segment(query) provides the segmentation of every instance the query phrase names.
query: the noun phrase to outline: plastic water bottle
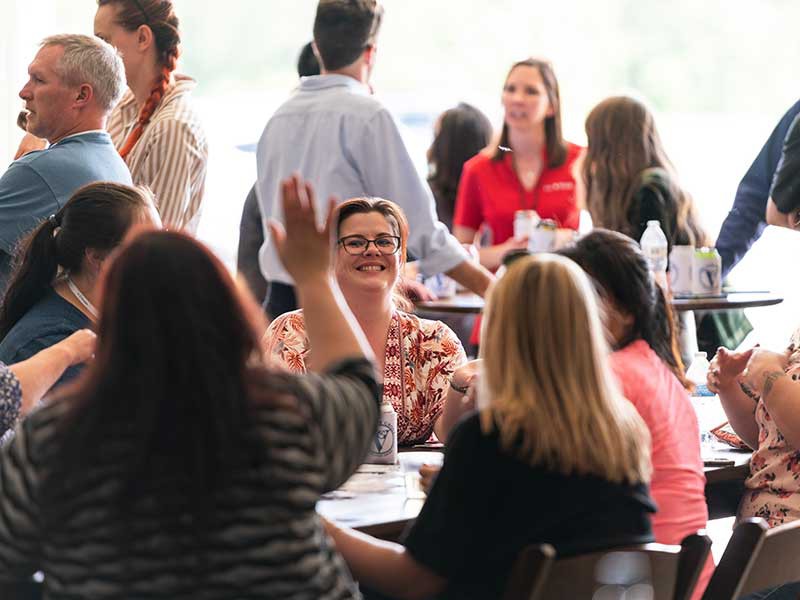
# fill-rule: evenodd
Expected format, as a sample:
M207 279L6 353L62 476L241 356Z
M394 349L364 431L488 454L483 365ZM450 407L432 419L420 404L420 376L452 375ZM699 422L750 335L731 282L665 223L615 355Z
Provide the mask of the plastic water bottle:
M707 374L710 367L706 352L696 352L692 361L686 372L686 378L696 386L692 396L715 396L707 387Z
M668 262L668 243L665 235L661 228L658 220L651 220L647 222L647 227L640 240L640 246L650 265L650 268L656 277L661 277L665 282Z
M365 462L373 464L396 464L398 453L397 428L397 415L391 403L385 400L381 404L379 423L375 434L371 443L366 457Z

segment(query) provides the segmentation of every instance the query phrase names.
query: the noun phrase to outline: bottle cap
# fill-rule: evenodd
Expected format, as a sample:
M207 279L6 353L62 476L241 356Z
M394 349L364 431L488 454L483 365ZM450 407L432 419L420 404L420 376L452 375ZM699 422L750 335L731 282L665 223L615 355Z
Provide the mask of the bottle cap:
M701 258L716 258L717 254L716 248L712 247L701 247L695 249L695 256Z

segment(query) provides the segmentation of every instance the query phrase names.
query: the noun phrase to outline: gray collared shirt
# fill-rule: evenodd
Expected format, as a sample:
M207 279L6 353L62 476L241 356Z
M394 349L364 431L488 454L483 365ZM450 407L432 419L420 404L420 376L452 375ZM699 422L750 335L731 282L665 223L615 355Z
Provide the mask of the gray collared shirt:
M297 171L314 186L318 212L322 211L330 195L336 195L341 200L362 196L381 197L397 203L404 211L409 223L409 251L420 260L420 270L427 275L448 271L468 258L466 252L437 217L431 192L417 172L405 146L393 117L385 107L369 93L368 87L348 76L330 74L303 78L295 94L277 110L266 126L257 147L257 193L263 219L283 220L279 194L279 182ZM291 284L292 280L281 264L269 234L265 229L265 241L259 253L261 270L267 280Z

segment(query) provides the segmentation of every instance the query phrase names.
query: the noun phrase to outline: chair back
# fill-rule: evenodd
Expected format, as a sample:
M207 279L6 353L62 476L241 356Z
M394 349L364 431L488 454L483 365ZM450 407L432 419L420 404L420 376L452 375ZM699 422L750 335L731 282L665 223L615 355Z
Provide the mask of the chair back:
M703 534L695 534L686 538L681 546L652 543L611 549L555 560L555 552L550 545L530 546L522 551L512 570L504 600L540 600L549 599L599 600L623 598L650 598L654 600L685 600L689 598L710 550L711 540Z
M703 600L727 600L783 584L800 580L800 521L796 521L769 529L765 521L760 518L751 518L743 521L737 525L703 596Z

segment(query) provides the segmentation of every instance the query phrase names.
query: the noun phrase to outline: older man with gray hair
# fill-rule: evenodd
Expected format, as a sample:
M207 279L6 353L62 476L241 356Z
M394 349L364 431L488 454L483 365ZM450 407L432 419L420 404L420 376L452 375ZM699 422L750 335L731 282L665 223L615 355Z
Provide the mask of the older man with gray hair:
M124 66L121 59L114 48L100 39L83 35L57 35L46 38L28 69L29 79L18 95L25 101L28 132L49 142L49 148L29 153L14 161L0 178L0 291L6 286L17 242L43 219L56 212L78 188L95 181L110 181L131 185L131 177L128 168L117 152L105 128L107 118L125 88Z

